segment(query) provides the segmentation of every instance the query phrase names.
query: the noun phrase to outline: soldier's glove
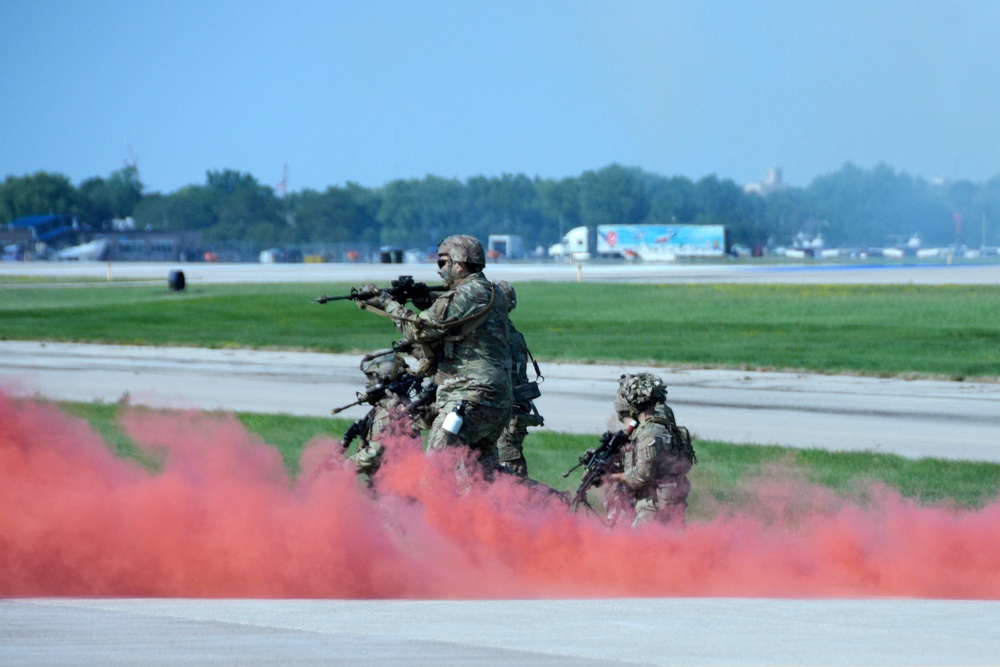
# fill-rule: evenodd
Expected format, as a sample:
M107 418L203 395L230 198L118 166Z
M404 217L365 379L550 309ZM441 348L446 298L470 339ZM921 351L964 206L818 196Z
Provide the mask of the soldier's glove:
M387 291L380 291L377 295L365 301L367 304L378 308L385 311L388 308L389 304L393 302L393 296Z
M357 299L359 303L372 306L380 309L385 310L389 302L393 300L389 291L381 290L374 284L369 284L358 289L358 294Z

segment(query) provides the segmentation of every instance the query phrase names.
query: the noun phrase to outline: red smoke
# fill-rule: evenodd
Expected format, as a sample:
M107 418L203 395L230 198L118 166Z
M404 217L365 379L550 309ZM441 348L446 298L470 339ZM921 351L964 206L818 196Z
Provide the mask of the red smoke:
M461 463L448 453L427 456L416 446L398 443L388 449L377 496L365 491L350 472L336 467L311 474L337 445L332 439L316 440L306 449L297 481L289 479L277 450L247 432L234 417L200 413L168 414L128 409L121 422L131 438L162 464L157 472L116 457L84 422L66 416L50 405L0 396L0 596L121 596L359 598L511 598L681 596L899 596L1000 599L1000 502L977 511L921 507L886 490L876 491L863 507L843 502L819 488L782 477L763 481L746 495L753 502L710 521L693 521L682 534L656 527L609 530L589 514L571 514L552 497L508 480L458 489L453 467Z

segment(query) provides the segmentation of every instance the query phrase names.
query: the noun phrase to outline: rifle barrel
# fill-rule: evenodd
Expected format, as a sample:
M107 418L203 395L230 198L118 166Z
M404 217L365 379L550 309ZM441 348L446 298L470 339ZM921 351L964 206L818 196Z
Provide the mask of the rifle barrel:
M347 295L333 296L321 295L313 300L314 303L323 304L332 301L349 300L356 299L358 295Z

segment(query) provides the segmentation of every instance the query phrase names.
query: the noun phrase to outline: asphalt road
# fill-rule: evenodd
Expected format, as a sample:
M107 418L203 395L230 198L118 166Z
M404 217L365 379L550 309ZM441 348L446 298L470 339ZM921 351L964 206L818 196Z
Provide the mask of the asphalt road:
M364 601L11 599L0 601L0 665L456 664L857 665L1000 665L1000 602L888 599L850 600L680 599L496 601ZM998 460L998 392L993 384L885 380L769 373L757 374L658 369L666 377L679 419L703 437L821 447L881 449L911 456L933 455ZM22 394L38 392L59 398L116 400L126 391L134 402L318 415L350 399L359 375L354 358L287 354L114 348L0 343L2 381ZM923 283L1000 284L1000 266L862 267L625 266L541 267L498 265L487 270L491 277L513 280ZM411 272L421 280L435 280L428 266L98 265L0 265L0 274L166 280L168 269L183 268L189 283L273 280L364 282ZM549 367L540 405L552 429L595 432L605 428L618 367Z

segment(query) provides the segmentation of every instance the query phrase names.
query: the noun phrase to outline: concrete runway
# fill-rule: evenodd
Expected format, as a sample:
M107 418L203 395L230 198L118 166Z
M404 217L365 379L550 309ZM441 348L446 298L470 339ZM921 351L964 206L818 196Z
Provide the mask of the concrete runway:
M996 665L1000 659L1000 604L972 601L696 599L656 599L513 601L91 600L69 599L0 601L0 663L6 667L44 665L54 667L102 666L113 664L173 667L177 665L664 665L827 666L856 665Z
M597 435L616 425L611 407L620 373L647 370L661 375L668 384L668 398L680 422L699 438L742 443L776 444L804 448L879 451L907 456L1000 461L1000 383L906 380L768 372L703 370L545 363L541 398L536 402L549 430ZM41 395L62 400L115 402L127 394L132 404L326 417L332 408L352 403L363 382L356 356L315 353L122 346L0 341L0 381L19 395ZM361 417L367 409L358 406L340 414L351 419Z
M520 281L682 283L708 282L713 283L954 284L1000 284L1000 262L973 264L932 264L894 263L861 265L847 264L761 264L738 262L717 264L699 263L537 263L502 263L489 265L485 272L492 280L505 279L515 284ZM370 282L384 284L399 275L412 275L419 281L436 283L440 281L434 264L238 264L133 262L125 263L73 262L1 262L0 275L32 277L57 276L61 279L84 278L115 282L134 280L161 280L165 286L170 270L183 270L187 284L253 282L331 282L359 284Z
M1000 665L1000 603L990 601L695 599L508 601L365 601L16 599L0 601L0 665L445 664L872 665ZM840 448L884 449L912 456L934 455L997 460L998 385L706 371L662 371L679 418L702 437ZM19 391L80 400L117 400L125 390L134 402L271 411L319 415L349 399L359 376L355 358L279 353L209 352L188 350L109 349L7 342L0 344L0 364L5 382L20 382ZM1000 265L871 268L641 265L572 267L496 265L486 271L493 279L664 282L760 282L964 284L1000 284ZM165 279L170 268L184 269L189 283L254 281L379 282L403 273L434 282L430 265L124 265L35 263L0 266L0 274L93 277L116 280ZM605 428L618 368L560 366L548 371L542 407L552 429L593 431ZM955 443L947 440L954 429L967 428ZM777 423L783 431L765 431L761 423Z

